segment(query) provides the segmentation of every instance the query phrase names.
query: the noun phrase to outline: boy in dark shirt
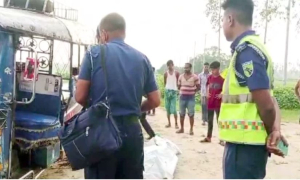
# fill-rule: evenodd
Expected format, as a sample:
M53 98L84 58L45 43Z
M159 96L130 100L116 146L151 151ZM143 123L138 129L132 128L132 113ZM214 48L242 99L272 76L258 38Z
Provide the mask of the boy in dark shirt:
M214 113L216 113L217 121L218 121L219 114L221 105L222 97L221 93L224 80L221 76L220 73L220 62L216 61L210 64L211 74L208 78L207 83L207 93L208 119L208 128L207 137L203 140L200 142L205 143L210 143L211 141L213 128L214 120L213 122L214 117ZM225 145L224 144L221 140L220 143L221 145Z

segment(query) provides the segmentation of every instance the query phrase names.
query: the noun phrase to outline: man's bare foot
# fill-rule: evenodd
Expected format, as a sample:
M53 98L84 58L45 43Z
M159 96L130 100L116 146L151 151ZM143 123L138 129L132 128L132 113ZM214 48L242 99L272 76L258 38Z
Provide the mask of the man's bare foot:
M164 127L166 128L170 128L171 126L171 124L169 124Z
M205 138L199 142L203 143L211 143L211 139L207 137Z
M179 127L177 123L175 126L175 129L179 129Z
M179 134L184 133L184 131L185 130L181 129L175 132Z
M190 135L194 135L194 134L193 130L190 130Z

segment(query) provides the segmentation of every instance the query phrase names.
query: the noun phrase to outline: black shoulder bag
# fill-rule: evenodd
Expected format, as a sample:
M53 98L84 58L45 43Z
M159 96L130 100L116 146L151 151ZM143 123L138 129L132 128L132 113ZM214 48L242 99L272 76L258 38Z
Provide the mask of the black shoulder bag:
M106 101L95 104L71 118L60 130L58 135L67 157L70 163L73 170L79 170L97 163L111 155L114 155L115 152L121 148L122 142L119 131L110 112L110 106L108 100L108 85L107 74L104 45L100 45L101 51L101 62L104 76L105 80L106 92ZM92 54L91 57L92 62Z

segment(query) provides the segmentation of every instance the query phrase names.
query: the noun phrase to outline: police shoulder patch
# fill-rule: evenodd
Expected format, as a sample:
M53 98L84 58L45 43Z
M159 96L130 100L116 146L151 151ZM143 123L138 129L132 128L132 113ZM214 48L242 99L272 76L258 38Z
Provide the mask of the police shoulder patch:
M251 60L249 61L248 61L242 64L242 66L245 76L248 77L248 78L252 76L254 70L253 61Z

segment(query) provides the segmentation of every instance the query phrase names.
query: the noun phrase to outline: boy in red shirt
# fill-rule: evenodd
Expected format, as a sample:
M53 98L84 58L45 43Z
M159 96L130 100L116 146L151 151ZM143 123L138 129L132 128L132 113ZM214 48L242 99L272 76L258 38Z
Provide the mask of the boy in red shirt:
M224 80L221 76L220 73L220 62L216 61L210 64L211 74L208 78L207 83L207 95L208 101L207 99L208 113L208 128L207 137L203 140L200 142L205 143L210 143L211 141L214 121L214 113L216 113L217 122L218 120L221 105L222 97L221 93ZM225 145L224 144L221 140L220 143L221 145Z

